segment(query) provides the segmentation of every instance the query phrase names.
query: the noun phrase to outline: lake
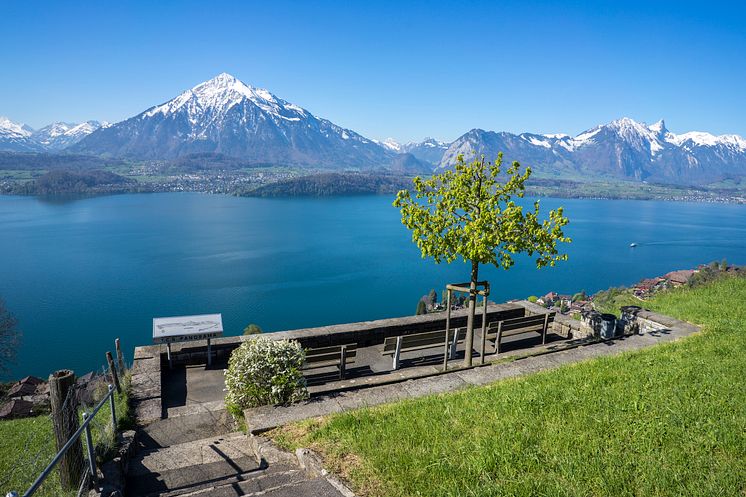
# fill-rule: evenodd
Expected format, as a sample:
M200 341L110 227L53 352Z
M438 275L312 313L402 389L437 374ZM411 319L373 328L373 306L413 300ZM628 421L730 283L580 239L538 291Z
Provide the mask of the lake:
M19 321L23 336L17 360L5 379L31 374L44 377L57 368L71 368L79 374L102 367L115 337L120 337L129 359L134 346L151 343L152 317L222 312L226 334L238 335L249 322L272 331L414 314L418 299L432 288L440 292L446 283L468 280L469 268L462 263L440 264L421 259L389 196L277 199L259 199L188 193L165 193L110 196L59 201L28 197L0 196L0 294ZM562 205L571 221L566 231L575 241L566 247L569 261L537 271L529 259L521 258L509 272L483 267L480 276L492 282L492 300L501 301L554 291L563 293L592 292L724 258L733 263L746 265L746 206L738 205L609 200L574 200L541 198L544 211Z

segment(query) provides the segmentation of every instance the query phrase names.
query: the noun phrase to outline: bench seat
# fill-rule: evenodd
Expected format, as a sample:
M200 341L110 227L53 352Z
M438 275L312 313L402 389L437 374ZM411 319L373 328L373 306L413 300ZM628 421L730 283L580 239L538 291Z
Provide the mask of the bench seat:
M341 345L306 349L306 358L303 366L303 370L311 370L338 366L340 379L344 379L347 365L354 364L356 355L357 344L347 344Z
M546 344L546 335L549 327L554 320L556 312L548 312L535 315L516 318L490 323L487 328L486 339L493 342L497 353L499 354L502 340L505 337L518 335L528 333L538 333L542 338L542 344Z
M445 345L445 330L434 331L385 338L382 355L393 355L393 369L398 369L399 365L400 353L423 350ZM462 343L466 336L466 328L457 328L451 336L451 343L453 343L453 334L456 334L456 343Z

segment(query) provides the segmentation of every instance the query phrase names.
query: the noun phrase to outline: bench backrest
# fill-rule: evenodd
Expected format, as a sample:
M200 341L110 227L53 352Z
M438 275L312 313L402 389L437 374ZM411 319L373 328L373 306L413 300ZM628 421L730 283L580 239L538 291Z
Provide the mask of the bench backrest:
M445 330L439 330L435 331L406 335L402 336L401 352L411 349L419 349L431 346L443 345L445 340ZM384 342L384 353L396 351L397 337L387 337ZM464 342L466 335L466 327L455 329L458 342ZM453 330L450 335L453 336Z
M508 334L535 331L543 331L545 320L549 326L554 320L556 312L551 312L546 314L542 313L536 315L509 319L501 321L489 323L487 331L487 338L495 338L501 323L502 323L501 329L503 334Z
M340 363L342 355L342 348L345 347L345 361L348 365L355 362L357 344L347 344L345 345L341 345L308 349L306 349L306 354L304 367L312 367L321 363Z

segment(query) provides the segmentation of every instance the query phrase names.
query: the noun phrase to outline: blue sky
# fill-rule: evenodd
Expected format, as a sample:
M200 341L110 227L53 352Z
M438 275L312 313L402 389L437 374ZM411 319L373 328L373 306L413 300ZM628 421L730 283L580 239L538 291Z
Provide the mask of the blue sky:
M622 116L651 123L663 117L673 132L695 130L746 135L746 2L507 2L303 2L145 1L137 2L0 1L0 114L37 128L55 120L79 122L88 119L116 121L130 117L224 71L366 136L407 141L429 136L451 141L475 126L492 130L575 133Z

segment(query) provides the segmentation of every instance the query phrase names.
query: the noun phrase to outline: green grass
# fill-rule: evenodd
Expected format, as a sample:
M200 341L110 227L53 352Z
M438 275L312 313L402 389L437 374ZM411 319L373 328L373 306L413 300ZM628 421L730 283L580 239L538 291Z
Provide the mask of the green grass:
M746 346L746 279L726 278L703 287L678 289L658 295L645 306L705 326L702 334L641 351L584 362L554 370L455 393L429 397L350 412L289 426L272 434L280 444L291 447L310 446L322 452L331 468L345 476L362 496L667 496L672 495L743 496L746 491Z
M619 317L621 307L634 305L649 308L648 301L644 301L637 298L633 295L633 289L622 287L615 288L610 288L606 291L598 292L593 298L593 306L598 312L613 314Z
M54 443L51 419L47 414L38 417L0 421L0 496L12 490L18 491L20 495L28 488L49 463L56 454L56 447ZM116 448L114 435L110 428L110 409L108 403L101 408L91 424L92 435L99 464L113 457ZM122 381L123 392L114 396L118 427L120 431L131 429L134 425L133 413L129 401L129 373ZM34 496L53 497L69 495L60 490L58 471L53 471ZM81 424L83 410L81 409Z

